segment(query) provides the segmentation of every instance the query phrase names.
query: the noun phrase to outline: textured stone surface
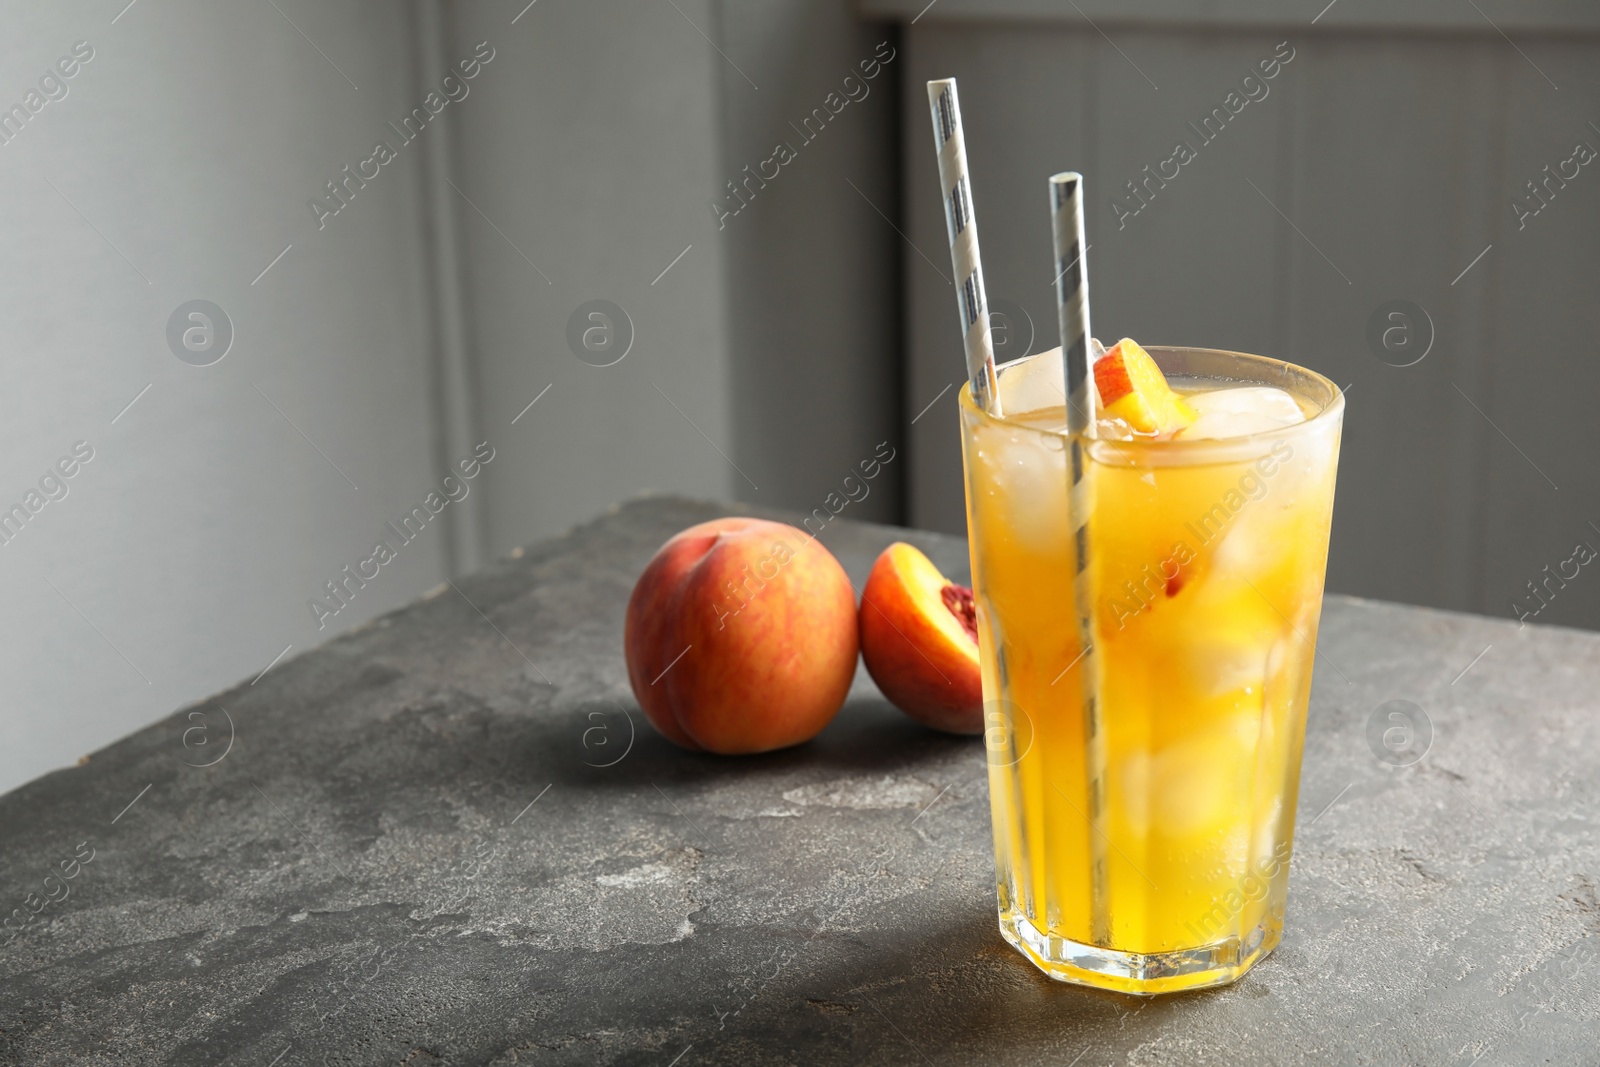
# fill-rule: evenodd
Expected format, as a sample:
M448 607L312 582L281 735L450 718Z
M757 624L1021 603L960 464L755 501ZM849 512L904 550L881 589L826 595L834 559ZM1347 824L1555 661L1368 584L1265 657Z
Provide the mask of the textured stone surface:
M1600 1007L1600 864L1594 822L1600 785L1600 640L1595 635L1330 597L1310 717L1287 935L1279 951L1230 989L1143 1002L1049 983L1001 940L996 930L982 744L931 734L886 706L862 671L848 706L816 742L784 753L733 760L681 753L649 730L628 691L621 651L622 612L633 578L666 536L723 508L667 498L637 503L294 660L0 799L0 908L23 908L64 860L75 877L48 885L58 897L0 951L0 1062L34 1064L819 1064L1570 1063L1590 1060ZM1381 765L1366 740L1372 710L1396 697L1422 705L1436 729L1431 752L1410 768ZM835 521L823 537L859 584L879 548L904 532ZM960 540L911 534L951 574L968 570Z

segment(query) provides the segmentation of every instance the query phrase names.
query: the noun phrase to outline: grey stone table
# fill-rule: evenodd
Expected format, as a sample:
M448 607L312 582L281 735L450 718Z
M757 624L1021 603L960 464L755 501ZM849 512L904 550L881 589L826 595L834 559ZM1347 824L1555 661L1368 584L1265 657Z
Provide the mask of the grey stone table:
M631 582L661 541L681 527L725 512L717 505L661 498L635 503L365 627L0 798L0 892L30 920L0 948L0 1062L27 1064L677 1064L980 1064L1595 1063L1600 856L1593 824L1600 792L1600 636L1330 597L1311 708L1287 936L1278 952L1232 989L1143 1001L1049 983L999 938L996 928L982 743L928 733L885 704L863 672L839 718L812 744L764 757L724 759L681 752L653 733L631 700L621 652L622 617ZM960 540L835 520L823 537L859 584L879 548L898 536L920 543L949 574L968 570ZM1409 767L1381 763L1367 735L1377 708L1397 698L1418 704L1432 721L1431 750Z

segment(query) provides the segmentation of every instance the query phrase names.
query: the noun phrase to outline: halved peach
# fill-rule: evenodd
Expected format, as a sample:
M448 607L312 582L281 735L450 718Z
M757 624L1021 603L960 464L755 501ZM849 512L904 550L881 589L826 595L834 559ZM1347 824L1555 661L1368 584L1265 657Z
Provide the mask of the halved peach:
M1187 426L1198 418L1198 413L1170 387L1159 367L1144 349L1128 338L1124 338L1094 364L1095 384L1105 412L1126 422L1136 431L1148 434L1170 434Z
M862 653L867 669L883 694L904 712L928 726L951 733L978 734L983 732L982 694L975 609L972 590L948 581L926 555L912 545L896 542L878 556L863 590L859 624Z

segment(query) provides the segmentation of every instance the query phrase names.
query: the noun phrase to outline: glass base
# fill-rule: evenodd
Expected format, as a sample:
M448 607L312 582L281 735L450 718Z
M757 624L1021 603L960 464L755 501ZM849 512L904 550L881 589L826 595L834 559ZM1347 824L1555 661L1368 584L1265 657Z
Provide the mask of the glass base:
M1043 933L1023 915L1001 911L999 927L1003 937L1053 980L1141 996L1200 989L1231 984L1278 946L1282 936L1283 913L1268 913L1262 923L1242 938L1231 938L1201 947L1162 953L1133 953L1092 946Z

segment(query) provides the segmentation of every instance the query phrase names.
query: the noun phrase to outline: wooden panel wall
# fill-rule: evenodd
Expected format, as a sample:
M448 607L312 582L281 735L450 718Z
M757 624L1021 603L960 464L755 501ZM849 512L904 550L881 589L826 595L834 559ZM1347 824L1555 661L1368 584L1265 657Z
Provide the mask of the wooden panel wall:
M1594 419L1600 242L1600 165L1586 165L1520 230L1510 201L1524 183L1571 157L1576 142L1600 145L1600 43L1589 15L1574 9L1563 26L1513 5L1487 6L1516 30L1515 46L1489 25L1422 4L1423 23L1396 34L1343 13L1312 26L1318 3L1300 21L1231 4L1228 18L1209 22L1143 2L1090 23L1070 5L1004 3L997 14L952 1L909 23L923 5L872 4L869 9L907 19L904 136L909 418L963 372L923 86L929 77L959 77L991 300L1018 303L1036 324L1036 348L1055 345L1046 180L1055 170L1083 170L1090 195L1091 290L1097 335L1258 351L1307 364L1350 388L1328 587L1359 595L1509 616L1519 593L1531 609L1526 583L1571 557L1580 538L1600 548L1600 490ZM910 521L951 531L964 526L953 389L911 428ZM1436 334L1427 358L1406 368L1379 361L1366 342L1367 321L1380 304L1400 298L1424 307ZM1249 103L1207 144L1192 129L1283 42L1294 52L1260 99ZM1541 610L1537 621L1600 626L1600 581L1584 568ZM1108 202L1184 140L1197 154L1134 215L1120 217Z

